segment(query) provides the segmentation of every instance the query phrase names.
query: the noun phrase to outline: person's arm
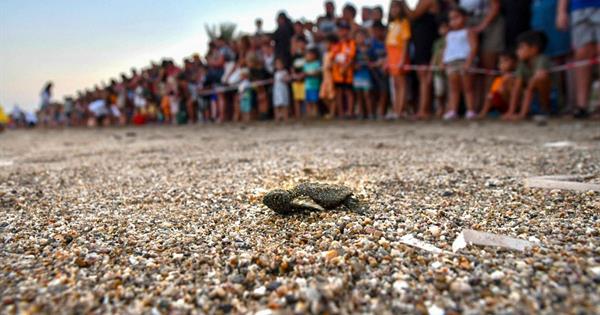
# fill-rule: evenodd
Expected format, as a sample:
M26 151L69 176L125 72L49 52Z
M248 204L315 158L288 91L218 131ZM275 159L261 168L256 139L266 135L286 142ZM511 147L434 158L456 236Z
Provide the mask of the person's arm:
M549 82L549 73L546 69L541 69L536 71L534 75L529 81L526 88L521 109L516 119L525 119L530 109L533 98L535 92L538 91L541 99L545 98L540 94L550 90L542 87L547 87L551 84L545 82ZM546 84L546 86L543 85Z
M567 0L559 0L558 5L557 3L556 21L556 25L557 29L565 31L568 30L569 26L568 7L569 1Z
M473 63L477 56L479 43L478 42L478 36L476 32L472 30L469 30L468 37L470 48L471 48L470 53L465 63L465 67L466 69L470 68L473 64Z
M484 31L500 14L501 4L500 5L500 0L492 0L490 3L490 7L488 12L487 14L481 22L480 24L475 27L475 32L480 33Z
M403 3L407 10L409 18L412 20L416 19L420 17L432 9L436 4L437 3L433 0L420 0L414 10L410 10L404 1Z

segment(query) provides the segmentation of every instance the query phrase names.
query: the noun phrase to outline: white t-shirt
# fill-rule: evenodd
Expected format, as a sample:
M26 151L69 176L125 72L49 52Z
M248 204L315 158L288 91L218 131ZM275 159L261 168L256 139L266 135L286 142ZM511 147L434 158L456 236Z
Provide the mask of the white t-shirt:
M106 101L103 99L99 99L90 103L88 107L91 112L97 117L103 116L108 114L108 110L106 106Z
M446 38L446 47L444 51L443 59L443 63L446 64L451 62L456 61L466 60L469 56L471 49L468 36L470 35L468 29L460 29L462 30L451 31L447 33Z

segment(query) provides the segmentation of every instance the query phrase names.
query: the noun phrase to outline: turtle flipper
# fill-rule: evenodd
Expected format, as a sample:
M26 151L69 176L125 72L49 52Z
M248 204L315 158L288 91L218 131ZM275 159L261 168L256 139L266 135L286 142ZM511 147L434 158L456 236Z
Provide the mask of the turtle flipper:
M318 211L323 211L325 210L322 206L318 204L312 199L306 196L300 196L295 198L291 201L290 205L296 208L309 209L307 210Z
M353 196L349 196L343 201L343 205L347 208L353 212L360 214L364 214L365 213L367 209L366 205Z

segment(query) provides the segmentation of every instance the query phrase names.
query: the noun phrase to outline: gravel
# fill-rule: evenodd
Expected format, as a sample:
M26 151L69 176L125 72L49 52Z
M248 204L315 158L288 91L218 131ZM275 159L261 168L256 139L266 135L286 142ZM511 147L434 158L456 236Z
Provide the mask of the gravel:
M318 122L286 126L271 124L138 128L7 131L0 136L0 313L256 313L260 314L319 313L494 313L600 313L600 193L525 188L524 178L546 175L583 175L589 182L600 183L600 125L593 122L583 123L561 120L546 125L485 123L396 123ZM287 188L306 180L346 185L371 206L365 215L341 210L279 216L261 204L261 197L272 188ZM452 242L466 228L538 241L540 245L522 252L490 247L468 246L455 255L450 254ZM444 250L437 255L402 243L399 239L408 234ZM566 146L544 146L562 141L574 144Z

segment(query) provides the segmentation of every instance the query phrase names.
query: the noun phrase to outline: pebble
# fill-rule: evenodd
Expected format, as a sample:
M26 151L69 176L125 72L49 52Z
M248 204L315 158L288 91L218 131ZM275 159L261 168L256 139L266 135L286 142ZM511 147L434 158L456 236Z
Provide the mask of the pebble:
M491 279L497 281L502 280L505 276L504 272L497 270L490 274Z

